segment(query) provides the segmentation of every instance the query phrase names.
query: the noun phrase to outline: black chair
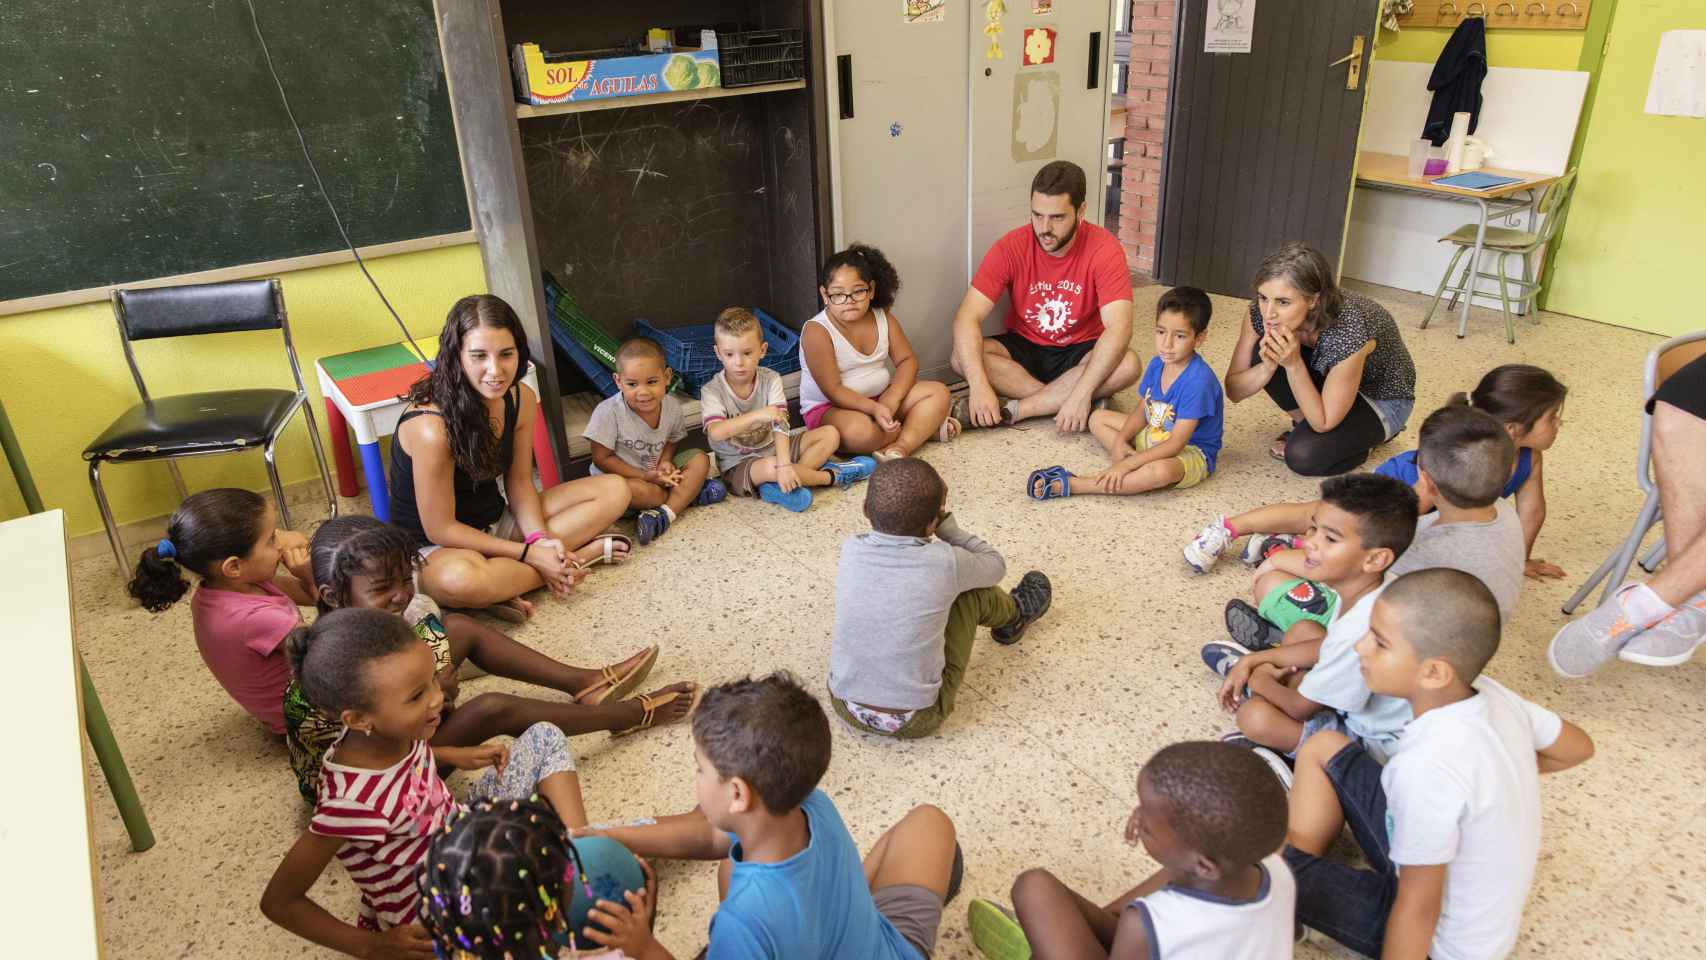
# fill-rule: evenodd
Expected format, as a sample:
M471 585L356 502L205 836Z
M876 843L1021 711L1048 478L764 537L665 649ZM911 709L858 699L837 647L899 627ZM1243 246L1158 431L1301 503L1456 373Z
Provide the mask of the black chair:
M175 459L184 457L261 450L277 505L281 528L292 524L275 462L275 443L298 409L302 411L332 516L337 515L337 502L291 337L279 280L271 279L135 290L114 290L111 299L127 362L141 397L84 450L92 488L116 560L122 572L129 569L123 545L102 485L100 471L103 464L166 460L180 499L189 496ZM281 330L296 390L256 389L221 390L151 398L139 371L131 344L138 340L269 329Z

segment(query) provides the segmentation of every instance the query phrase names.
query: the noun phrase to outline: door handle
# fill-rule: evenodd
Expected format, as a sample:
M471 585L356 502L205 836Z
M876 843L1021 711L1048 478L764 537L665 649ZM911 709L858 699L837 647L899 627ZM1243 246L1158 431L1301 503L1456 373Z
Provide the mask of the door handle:
M1350 62L1346 82L1346 89L1353 91L1358 89L1366 37L1362 35L1356 35L1353 39L1352 51L1345 56L1329 64L1329 68Z
M1097 31L1090 34L1089 59L1086 90L1093 90L1098 89L1101 72L1100 67L1100 49L1102 37L1101 31Z
M854 117L854 110L852 86L852 55L837 56L837 64L839 99L839 114L841 119L850 119Z

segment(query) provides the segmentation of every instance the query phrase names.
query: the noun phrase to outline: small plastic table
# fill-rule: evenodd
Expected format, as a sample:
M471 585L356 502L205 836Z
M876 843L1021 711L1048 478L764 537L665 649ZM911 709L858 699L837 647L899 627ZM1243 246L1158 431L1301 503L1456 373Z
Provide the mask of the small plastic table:
M408 389L428 372L417 355L402 342L321 358L314 363L323 396L341 496L354 498L359 492L348 434L354 431L375 517L388 522L391 514L385 469L379 443L381 437L393 434L407 403ZM532 450L545 488L560 484L560 475L541 408L536 413ZM431 357L437 349L436 338L414 341L424 354ZM536 372L531 364L522 379L539 396Z

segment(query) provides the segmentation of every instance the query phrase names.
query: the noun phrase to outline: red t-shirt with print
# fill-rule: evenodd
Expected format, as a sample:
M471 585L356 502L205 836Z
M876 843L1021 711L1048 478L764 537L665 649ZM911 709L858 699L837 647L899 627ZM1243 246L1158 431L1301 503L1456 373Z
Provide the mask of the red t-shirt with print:
M1123 250L1112 233L1095 224L1081 222L1067 255L1055 258L1042 250L1028 224L1006 233L991 246L972 280L972 286L994 302L1005 292L1011 292L1011 304L1004 328L1042 346L1063 347L1095 339L1104 331L1099 312L1104 305L1132 298L1132 287Z

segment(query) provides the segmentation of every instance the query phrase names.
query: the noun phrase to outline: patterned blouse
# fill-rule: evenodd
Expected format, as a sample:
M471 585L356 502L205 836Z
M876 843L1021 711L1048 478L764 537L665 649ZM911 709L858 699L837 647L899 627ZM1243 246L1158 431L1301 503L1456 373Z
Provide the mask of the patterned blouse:
M1416 368L1393 317L1382 305L1367 297L1347 290L1341 291L1343 303L1337 320L1321 330L1315 347L1301 347L1307 367L1324 378L1337 365L1360 350L1372 339L1377 344L1365 362L1358 392L1372 400L1413 400L1415 396ZM1250 324L1259 337L1264 333L1264 323L1256 303L1252 300L1249 310Z

